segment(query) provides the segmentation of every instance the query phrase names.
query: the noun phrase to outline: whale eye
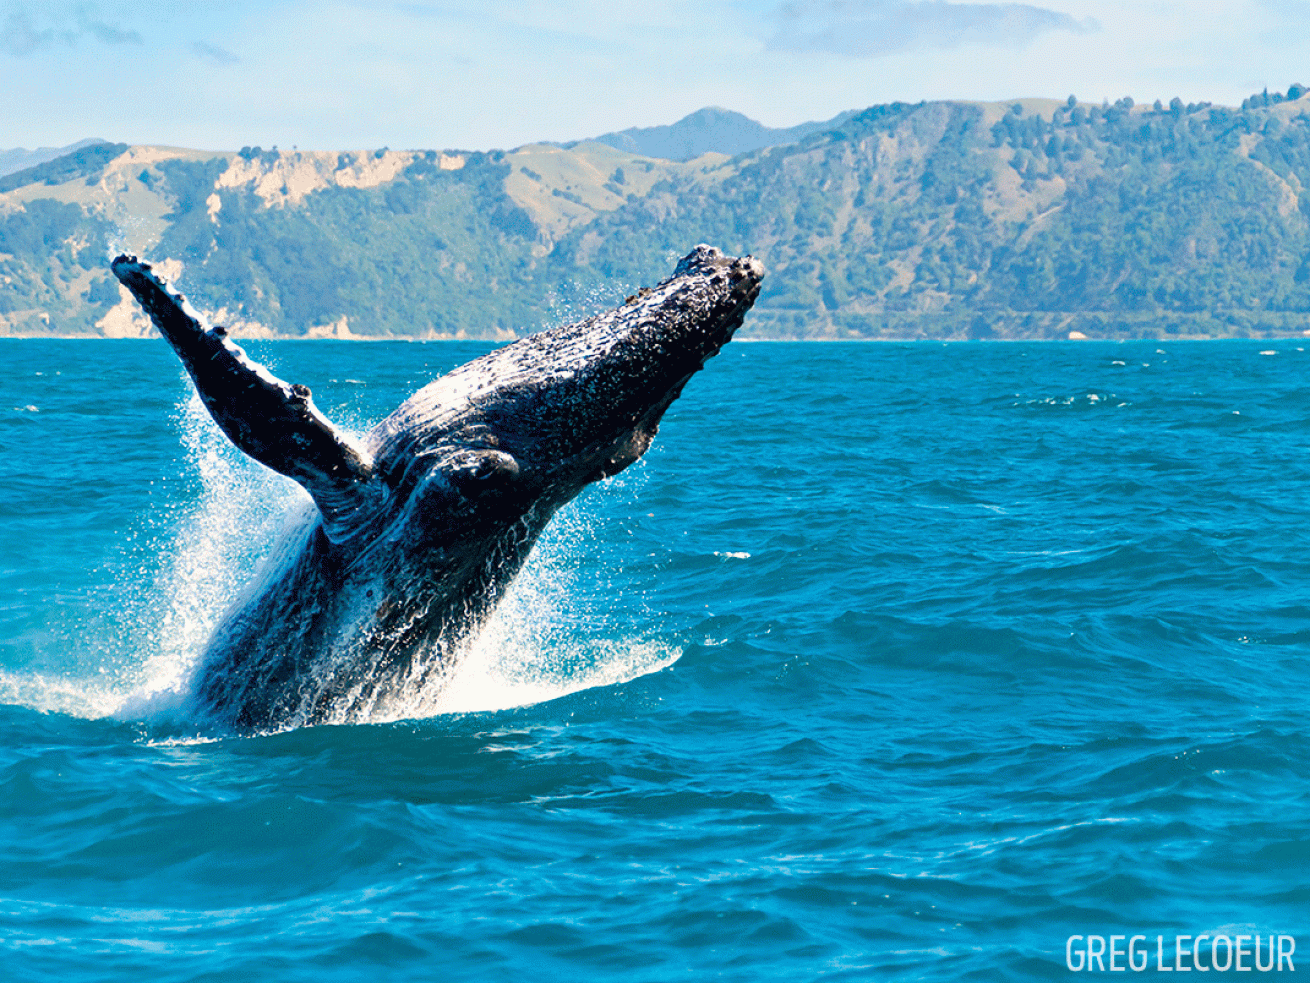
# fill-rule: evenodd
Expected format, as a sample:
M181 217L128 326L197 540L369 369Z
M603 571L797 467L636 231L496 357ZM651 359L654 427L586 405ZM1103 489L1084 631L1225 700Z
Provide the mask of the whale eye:
M482 449L474 451L463 451L456 455L449 473L450 481L465 495L506 488L519 476L520 468L517 460L511 455L499 450Z

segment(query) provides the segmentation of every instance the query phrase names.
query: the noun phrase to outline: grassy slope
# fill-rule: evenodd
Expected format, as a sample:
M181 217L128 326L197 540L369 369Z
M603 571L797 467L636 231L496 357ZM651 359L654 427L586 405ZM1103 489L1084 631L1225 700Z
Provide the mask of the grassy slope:
M1072 329L1093 335L1297 333L1310 326L1310 246L1301 182L1310 180L1310 134L1304 101L1244 112L1196 107L1192 113L1126 106L1019 114L966 104L875 107L833 132L737 161L736 172L710 188L695 181L668 181L561 242L553 255L562 268L588 269L595 278L654 276L667 249L699 237L761 256L772 272L753 321L761 334L879 337L1063 337Z
M732 159L712 154L681 164L635 156L598 143L527 146L506 154L377 152L309 155L248 150L238 155L135 146L105 160L53 161L40 174L12 176L0 206L0 333L129 332L130 307L103 271L104 259L118 247L182 262L187 295L246 333L505 337L612 302L637 285L666 275L673 259L699 240L762 257L771 271L749 329L758 335L825 337L1063 337L1075 330L1093 336L1286 334L1310 328L1310 200L1301 193L1310 181L1310 97L1243 108L1083 106L1036 99L1014 104L937 103L872 107L830 132Z

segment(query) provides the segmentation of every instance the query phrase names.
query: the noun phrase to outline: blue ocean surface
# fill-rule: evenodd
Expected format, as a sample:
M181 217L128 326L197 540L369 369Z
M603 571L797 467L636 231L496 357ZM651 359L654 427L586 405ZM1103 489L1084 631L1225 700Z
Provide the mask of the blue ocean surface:
M688 385L643 462L591 489L557 518L498 613L450 680L393 720L244 737L206 731L189 713L185 679L217 616L246 581L302 492L234 451L205 416L163 341L0 341L0 981L850 980L1068 979L1068 938L1144 935L1172 961L1176 936L1293 936L1297 971L1310 956L1310 666L1310 355L1299 342L859 344L734 342ZM247 347L284 379L308 384L329 417L361 432L434 376L488 349L484 344L253 343Z

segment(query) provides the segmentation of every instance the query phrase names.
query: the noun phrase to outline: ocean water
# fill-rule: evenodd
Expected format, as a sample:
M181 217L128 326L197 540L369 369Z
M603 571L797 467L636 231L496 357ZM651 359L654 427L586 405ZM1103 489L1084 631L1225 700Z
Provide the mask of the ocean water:
M1090 936L1146 936L1152 973L1192 936L1289 936L1310 960L1310 742L1305 708L1310 679L1310 354L1297 343L732 344L689 385L644 461L586 494L557 519L499 613L451 682L394 720L243 738L205 731L189 717L184 680L211 624L260 558L300 492L233 451L207 420L163 342L2 341L0 356L0 980L121 981L1068 979ZM250 345L282 377L313 386L318 404L337 421L362 431L434 375L487 349L479 345L322 343Z

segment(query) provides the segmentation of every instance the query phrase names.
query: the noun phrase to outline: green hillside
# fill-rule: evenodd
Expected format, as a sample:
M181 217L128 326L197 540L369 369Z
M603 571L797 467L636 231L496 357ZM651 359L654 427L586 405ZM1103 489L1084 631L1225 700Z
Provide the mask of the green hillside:
M671 260L700 240L761 257L771 272L747 331L771 337L1033 337L1250 336L1301 334L1310 324L1310 98L1296 85L1286 94L1260 94L1236 109L1201 105L1101 105L1033 99L1011 104L931 103L874 107L796 143L732 157L712 153L684 163L644 157L597 143L488 153L389 151L312 154L248 148L235 155L105 144L7 177L0 198L0 333L135 334L147 328L105 271L108 254L123 248L162 262L196 304L244 334L294 336L510 337L611 303L671 270Z

